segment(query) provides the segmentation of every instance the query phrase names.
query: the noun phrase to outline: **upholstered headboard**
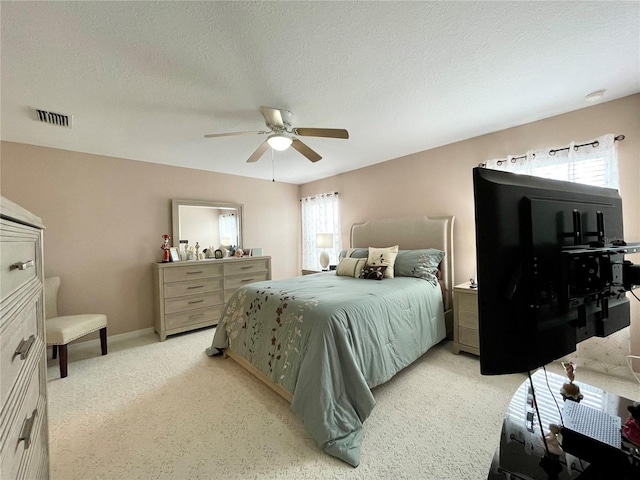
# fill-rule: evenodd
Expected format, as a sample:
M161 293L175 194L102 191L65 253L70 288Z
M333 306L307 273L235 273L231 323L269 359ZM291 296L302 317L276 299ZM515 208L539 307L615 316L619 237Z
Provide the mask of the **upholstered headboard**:
M445 309L450 310L452 305L453 278L454 266L453 243L453 232L454 216L429 217L425 216L405 216L370 220L366 222L353 225L351 229L351 248L384 247L399 245L400 250L407 250L429 248L438 248L446 253L441 265L441 278L444 282L447 291L445 299Z

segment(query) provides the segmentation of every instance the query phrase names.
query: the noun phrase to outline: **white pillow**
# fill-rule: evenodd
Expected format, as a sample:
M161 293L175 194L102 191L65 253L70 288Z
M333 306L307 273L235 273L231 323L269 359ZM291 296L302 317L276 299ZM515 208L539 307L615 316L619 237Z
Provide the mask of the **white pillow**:
M384 274L384 278L394 278L394 266L399 247L396 245L392 247L380 248L369 247L369 251L367 261L367 265L378 266L388 266Z
M366 263L366 259L362 258L354 258L349 257L341 259L336 269L336 276L349 276L357 278L360 276L362 270Z

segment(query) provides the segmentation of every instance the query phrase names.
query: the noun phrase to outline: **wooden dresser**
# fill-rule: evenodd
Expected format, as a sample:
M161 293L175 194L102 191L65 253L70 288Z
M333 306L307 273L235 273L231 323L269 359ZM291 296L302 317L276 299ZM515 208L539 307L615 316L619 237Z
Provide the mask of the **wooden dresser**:
M162 342L169 335L209 326L217 325L225 305L235 290L241 286L249 283L271 279L271 257L267 256L254 257L230 258L168 263L153 264L154 272L156 299L155 303L154 326Z
M49 453L46 378L46 353L44 323L42 222L39 218L1 196L0 208L0 374L0 479L49 479Z

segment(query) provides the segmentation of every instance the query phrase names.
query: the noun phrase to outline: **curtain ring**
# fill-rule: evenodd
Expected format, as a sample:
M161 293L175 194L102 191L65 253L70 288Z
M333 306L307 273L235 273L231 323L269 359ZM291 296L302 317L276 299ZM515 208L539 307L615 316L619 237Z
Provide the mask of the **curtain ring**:
M498 166L501 166L504 161L502 160L498 160L497 163Z
M595 148L599 146L599 141L595 140L597 141L595 141L592 143L592 147Z
M515 164L517 160L515 157L510 159L511 163Z
M556 150L550 150L549 153L550 156L555 156L556 152Z

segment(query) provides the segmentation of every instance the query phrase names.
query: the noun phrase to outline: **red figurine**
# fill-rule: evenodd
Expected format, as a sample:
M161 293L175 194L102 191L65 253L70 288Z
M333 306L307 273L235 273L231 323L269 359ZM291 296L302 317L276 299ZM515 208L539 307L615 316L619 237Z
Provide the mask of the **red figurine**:
M167 233L162 236L163 240L163 244L161 247L162 250L164 250L164 255L163 262L170 262L170 247L169 240L170 242L170 237Z

